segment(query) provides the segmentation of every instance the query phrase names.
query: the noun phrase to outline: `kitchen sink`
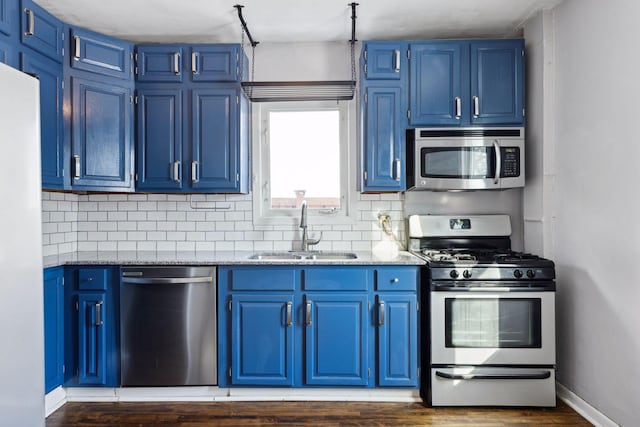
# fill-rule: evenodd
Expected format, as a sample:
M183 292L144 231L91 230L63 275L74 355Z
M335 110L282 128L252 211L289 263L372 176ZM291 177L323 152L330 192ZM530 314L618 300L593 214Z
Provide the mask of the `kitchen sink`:
M341 252L318 252L308 253L302 252L298 253L294 252L263 252L252 255L248 258L253 260L276 261L285 261L308 260L316 260L320 261L325 260L346 260L357 259L357 255L355 253Z
M267 252L265 253L258 253L253 255L249 257L249 259L256 260L263 260L267 261L269 260L273 261L282 260L299 260L304 258L300 255L289 253L275 252L271 253Z
M314 260L344 260L357 259L357 255L353 253L316 253L305 256L305 259Z

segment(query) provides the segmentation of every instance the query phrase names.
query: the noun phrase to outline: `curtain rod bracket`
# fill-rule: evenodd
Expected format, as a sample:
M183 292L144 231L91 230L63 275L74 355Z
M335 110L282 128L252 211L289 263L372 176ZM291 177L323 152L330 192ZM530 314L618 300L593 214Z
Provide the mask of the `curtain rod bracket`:
M252 37L248 28L246 22L243 17L242 12L243 5L241 5L237 4L233 7L237 9L238 16L244 31L246 34L250 42L251 46L255 48L255 46L260 43L258 41L254 41L253 37Z

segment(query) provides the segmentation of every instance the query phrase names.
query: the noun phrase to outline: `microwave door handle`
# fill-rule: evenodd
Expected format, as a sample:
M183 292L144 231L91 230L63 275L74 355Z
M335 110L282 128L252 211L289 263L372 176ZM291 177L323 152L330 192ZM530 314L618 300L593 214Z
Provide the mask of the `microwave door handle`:
M501 168L501 149L498 140L494 140L493 145L495 152L496 167L495 169L494 184L498 184L500 180Z

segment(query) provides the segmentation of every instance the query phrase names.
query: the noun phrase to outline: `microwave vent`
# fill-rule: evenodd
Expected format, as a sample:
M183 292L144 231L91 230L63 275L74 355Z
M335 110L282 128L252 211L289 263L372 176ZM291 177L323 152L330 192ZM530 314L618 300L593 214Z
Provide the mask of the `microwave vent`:
M422 129L418 130L420 138L458 137L521 137L522 133L522 128L502 129L439 129L435 130L427 129Z

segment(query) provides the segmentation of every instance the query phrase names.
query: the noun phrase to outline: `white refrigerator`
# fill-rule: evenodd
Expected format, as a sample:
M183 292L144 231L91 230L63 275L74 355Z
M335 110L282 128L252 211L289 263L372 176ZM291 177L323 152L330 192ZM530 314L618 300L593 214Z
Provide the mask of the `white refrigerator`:
M41 211L40 128L39 86L38 80L0 63L0 407L0 426L44 426L44 364L42 256Z

